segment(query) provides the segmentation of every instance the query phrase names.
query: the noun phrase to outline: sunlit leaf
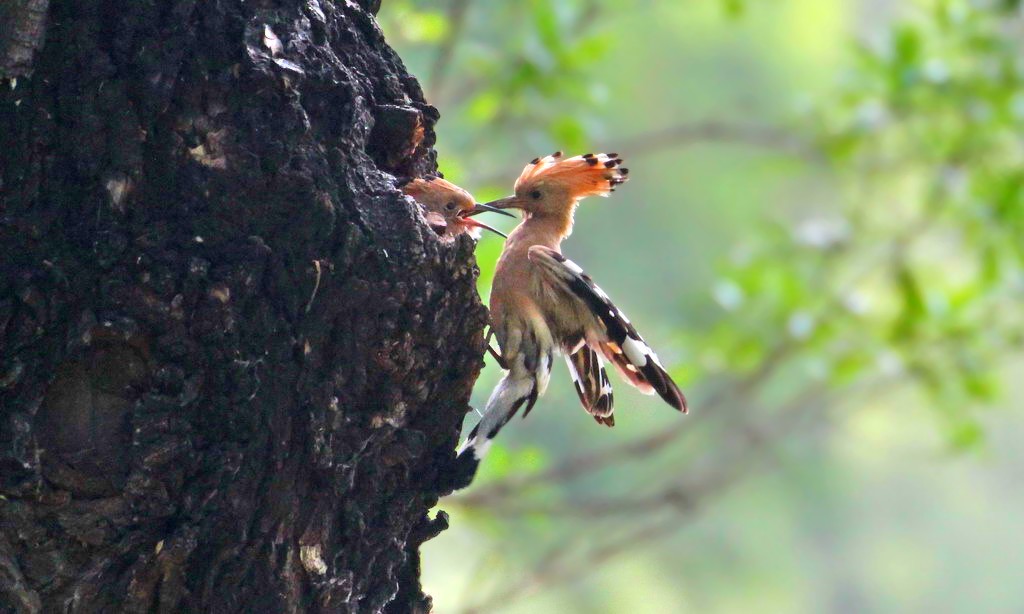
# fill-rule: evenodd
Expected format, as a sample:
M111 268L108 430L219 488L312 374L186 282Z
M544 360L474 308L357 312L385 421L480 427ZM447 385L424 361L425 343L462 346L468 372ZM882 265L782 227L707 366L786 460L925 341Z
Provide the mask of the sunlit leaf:
M954 451L959 452L966 452L976 450L984 443L985 439L984 431L981 425L974 421L966 419L957 422L949 428L948 435L949 444Z
M728 16L732 18L737 18L743 15L746 5L745 0L722 0L722 6Z
M448 35L449 27L447 18L443 13L419 11L414 11L406 14L401 24L404 36L410 41L416 43L436 43L442 40Z
M587 132L581 121L576 117L569 115L564 115L555 119L551 124L549 129L552 140L557 143L560 143L565 150L572 151L580 150L585 147L587 140Z

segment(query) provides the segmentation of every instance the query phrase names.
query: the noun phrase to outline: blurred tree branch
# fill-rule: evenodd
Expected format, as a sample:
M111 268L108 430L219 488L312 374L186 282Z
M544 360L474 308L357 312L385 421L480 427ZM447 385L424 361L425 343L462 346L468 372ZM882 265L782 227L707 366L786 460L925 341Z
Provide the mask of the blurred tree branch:
M563 543L552 549L521 580L503 588L484 600L465 609L465 614L500 610L524 598L558 585L575 581L644 544L665 538L678 531L682 525L693 520L716 497L751 475L750 465L789 434L799 431L800 421L823 415L816 411L828 396L825 386L814 385L797 395L770 418L756 423L740 423L737 429L730 431L714 457L653 492L642 496L620 496L606 499L576 500L549 506L522 506L513 501L504 501L493 507L498 515L550 514L590 520L627 515L635 529L575 555L582 545L593 544L593 536L603 531L587 532L570 545Z
M689 147L718 144L764 149L774 154L792 156L813 164L824 164L828 159L812 142L780 127L754 124L747 124L726 120L713 119L681 124L662 130L653 131L625 138L619 137L607 139L608 143L604 148L609 150L614 149L631 158L636 158ZM504 184L515 177L510 177L506 168L474 179L476 183L483 185Z
M769 412L770 406L760 405L757 413L768 418L755 422L736 421L737 426L726 431L712 458L703 462L704 468L698 467L687 473L674 474L650 494L633 493L607 498L579 498L553 504L543 505L523 501L524 492L509 492L502 500L461 498L459 502L469 506L485 505L497 515L504 516L535 514L553 514L565 516L595 518L625 514L651 513L668 509L690 509L704 497L736 479L754 458L786 434L797 431L799 422L807 417L813 409L820 408L828 397L823 386L819 384L809 387L776 410ZM745 407L758 406L750 399L740 399L737 405ZM733 412L720 420L738 418Z
M550 550L532 572L489 597L462 610L462 614L477 614L496 611L553 586L574 581L628 552L652 541L666 537L677 531L689 518L674 515L657 523L640 523L620 536L600 546L589 549L574 560L570 560L572 551L561 545Z
M791 131L775 126L741 123L733 121L713 119L681 124L671 127L617 140L616 147L626 152L631 156L642 156L685 147L711 143L739 145L768 149L778 153L794 155L815 163L825 162L825 157L809 140L799 137Z

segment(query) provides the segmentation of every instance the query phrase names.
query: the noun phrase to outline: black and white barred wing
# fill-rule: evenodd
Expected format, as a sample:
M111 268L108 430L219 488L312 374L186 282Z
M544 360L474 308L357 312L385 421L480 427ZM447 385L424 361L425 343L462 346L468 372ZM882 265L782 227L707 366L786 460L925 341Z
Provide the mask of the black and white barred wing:
M685 413L687 409L687 403L684 395L662 366L653 350L647 345L627 318L580 267L554 250L543 246L532 246L529 251L529 259L546 270L555 284L565 289L567 300L579 300L604 328L600 331L587 331L588 343L592 344L596 336L602 353L612 363L627 380L645 394L657 394L670 405Z
M614 410L613 391L602 361L600 354L588 345L583 344L574 352L565 356L577 392L584 409L593 416L597 422L610 427L614 425Z

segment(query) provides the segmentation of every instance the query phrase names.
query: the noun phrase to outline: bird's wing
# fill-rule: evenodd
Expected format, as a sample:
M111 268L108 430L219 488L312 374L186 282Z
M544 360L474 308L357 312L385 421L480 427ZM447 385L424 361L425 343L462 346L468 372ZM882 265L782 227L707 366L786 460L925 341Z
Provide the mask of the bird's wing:
M590 346L583 344L578 350L566 356L566 360L578 394L584 409L593 416L597 422L609 426L614 426L614 415L613 391L600 355Z
M685 413L688 409L685 397L660 363L655 353L644 341L625 315L580 267L554 250L544 246L535 245L530 248L528 253L530 260L542 268L552 285L564 290L566 300L578 300L586 310L593 314L603 330L598 331L601 351L630 383L646 394L656 393L671 406Z

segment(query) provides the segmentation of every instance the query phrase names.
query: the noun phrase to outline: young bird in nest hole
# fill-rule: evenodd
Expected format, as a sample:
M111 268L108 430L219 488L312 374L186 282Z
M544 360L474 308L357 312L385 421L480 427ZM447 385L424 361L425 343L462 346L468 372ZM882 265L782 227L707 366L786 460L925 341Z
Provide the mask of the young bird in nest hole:
M478 204L470 193L458 186L439 177L416 178L400 187L405 194L417 201L423 208L425 217L430 227L444 240L451 241L459 235L468 232L475 238L479 238L480 229L487 229L505 238L505 234L477 220L472 217L489 210L514 218L510 213L487 205Z
M528 163L515 184L514 195L488 203L491 208L522 210L523 220L508 236L495 271L490 300L491 329L499 344L504 375L490 396L482 418L458 452L454 480L467 485L497 432L522 408L525 417L547 387L554 354L564 354L580 400L585 410L600 424L614 426L612 388L603 364L609 360L627 381L645 394L658 394L664 401L684 414L687 410L686 398L626 316L578 265L561 255L560 244L571 233L575 209L581 199L590 196L607 196L626 180L628 173L617 154L590 154L566 158L559 152Z

